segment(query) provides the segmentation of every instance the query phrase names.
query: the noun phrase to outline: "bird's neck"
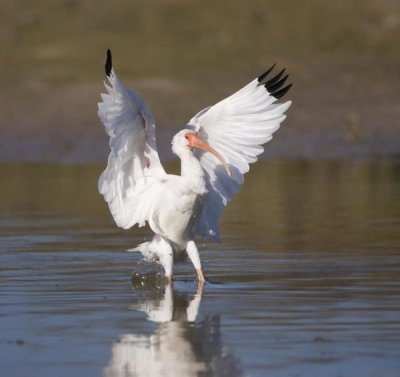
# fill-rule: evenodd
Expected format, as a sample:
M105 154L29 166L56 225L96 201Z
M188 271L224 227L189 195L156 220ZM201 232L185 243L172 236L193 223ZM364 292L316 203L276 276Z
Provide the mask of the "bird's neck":
M181 177L193 183L195 190L202 194L202 193L206 192L206 189L203 169L198 159L194 155L191 151L189 151L181 156Z

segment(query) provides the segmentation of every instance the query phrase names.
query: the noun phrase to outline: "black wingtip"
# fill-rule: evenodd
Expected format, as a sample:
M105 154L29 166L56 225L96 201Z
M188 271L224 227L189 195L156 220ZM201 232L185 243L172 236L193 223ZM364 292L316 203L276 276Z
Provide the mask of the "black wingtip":
M106 75L110 77L112 68L112 57L111 50L109 49L107 49L107 57L105 65L105 69Z
M277 83L280 79L285 71L285 68L284 68L275 76L266 82L265 83L264 85L266 89L270 92L269 88Z
M279 100L281 98L287 93L292 86L292 84L289 84L283 88L273 93L272 92L273 97L274 97Z
M258 82L257 86L264 86L268 93L272 96L278 99L282 98L289 90L293 84L290 84L284 87L283 86L286 81L288 77L287 73L284 77L283 75L286 69L282 69L278 74L271 78L268 78L268 76L276 66L276 62L275 64L268 69L268 70L258 77Z
M274 63L270 68L258 77L258 81L260 84L261 86L261 83L268 75L273 69L275 67L276 63Z
M268 92L273 93L279 90L283 86L286 81L288 77L288 75L286 75L282 78L277 79L279 80L273 82L272 84L270 83L266 83L265 86Z

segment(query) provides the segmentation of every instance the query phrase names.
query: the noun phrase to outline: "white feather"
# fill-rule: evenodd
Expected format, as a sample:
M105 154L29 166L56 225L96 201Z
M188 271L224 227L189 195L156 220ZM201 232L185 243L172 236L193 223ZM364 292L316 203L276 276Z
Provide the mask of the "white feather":
M259 80L255 79L242 89L213 106L202 110L190 120L188 127L198 132L201 138L218 151L225 159L231 168L232 176L228 176L218 160L209 154L201 151L195 151L205 172L206 185L208 192L203 204L202 212L196 225L196 233L203 237L219 241L219 233L218 220L225 206L239 189L244 180L244 175L249 169L249 164L257 161L257 156L265 150L261 145L272 139L272 135L279 127L281 123L285 118L284 114L291 104L291 100L281 104L274 104L276 98L269 94L263 85L258 85Z
M136 224L142 227L149 218L152 205L160 186L157 182L167 175L160 162L157 151L155 137L155 126L151 113L138 93L124 86L112 69L109 79L111 86L105 84L108 94L102 94L102 101L98 106L98 114L110 138L110 153L107 167L101 175L98 184L99 192L103 195L109 206L110 210L117 225L123 228L129 228Z

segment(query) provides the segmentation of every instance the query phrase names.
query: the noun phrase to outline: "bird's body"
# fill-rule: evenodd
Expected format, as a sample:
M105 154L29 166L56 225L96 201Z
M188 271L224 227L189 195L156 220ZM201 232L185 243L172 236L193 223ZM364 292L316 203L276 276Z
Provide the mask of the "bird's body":
M205 184L204 177L198 162L194 157L188 157L196 168L191 171L191 175L188 171L189 167L183 168L181 176L168 175L162 184L162 191L154 207L153 213L150 218L149 224L153 232L164 236L169 240L181 248L185 247L187 242L195 236L191 232L193 227L195 217L199 215L201 208L201 199L207 192Z
M268 81L266 79L272 68L235 94L213 106L203 110L190 120L186 128L175 135L172 142L172 150L181 160L181 176L165 173L158 156L155 137L155 125L151 114L140 95L122 84L112 68L111 54L108 50L106 72L112 87L105 85L109 93L101 96L103 100L99 105L99 115L110 137L110 154L107 167L99 179L99 191L103 195L118 226L127 229L137 224L141 226L148 224L154 233L153 239L133 249L139 251L149 260L157 260L163 265L167 278L171 280L174 256L186 251L197 271L199 280L204 281L198 250L194 241L196 236L219 240L218 219L224 207L240 187L249 164L257 160L257 155L263 152L262 144L267 142L285 117L283 113L290 106L290 102L279 104L273 103L285 94L291 85L281 88L287 77L282 77L283 71Z

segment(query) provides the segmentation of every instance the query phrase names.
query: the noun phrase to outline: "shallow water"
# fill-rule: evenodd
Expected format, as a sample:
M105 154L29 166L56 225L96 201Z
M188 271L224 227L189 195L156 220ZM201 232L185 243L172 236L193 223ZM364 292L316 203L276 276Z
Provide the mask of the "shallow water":
M175 267L176 281L172 287L165 287L158 275L157 266L140 263L138 255L124 252L150 235L147 229L123 231L115 227L104 203L97 193L96 182L101 167L34 165L0 165L0 368L4 376L258 376L400 376L400 166L388 163L373 164L278 162L259 163L249 175L243 189L227 209L222 221L222 244L199 243L206 276L212 282L196 292L195 276L188 260Z

